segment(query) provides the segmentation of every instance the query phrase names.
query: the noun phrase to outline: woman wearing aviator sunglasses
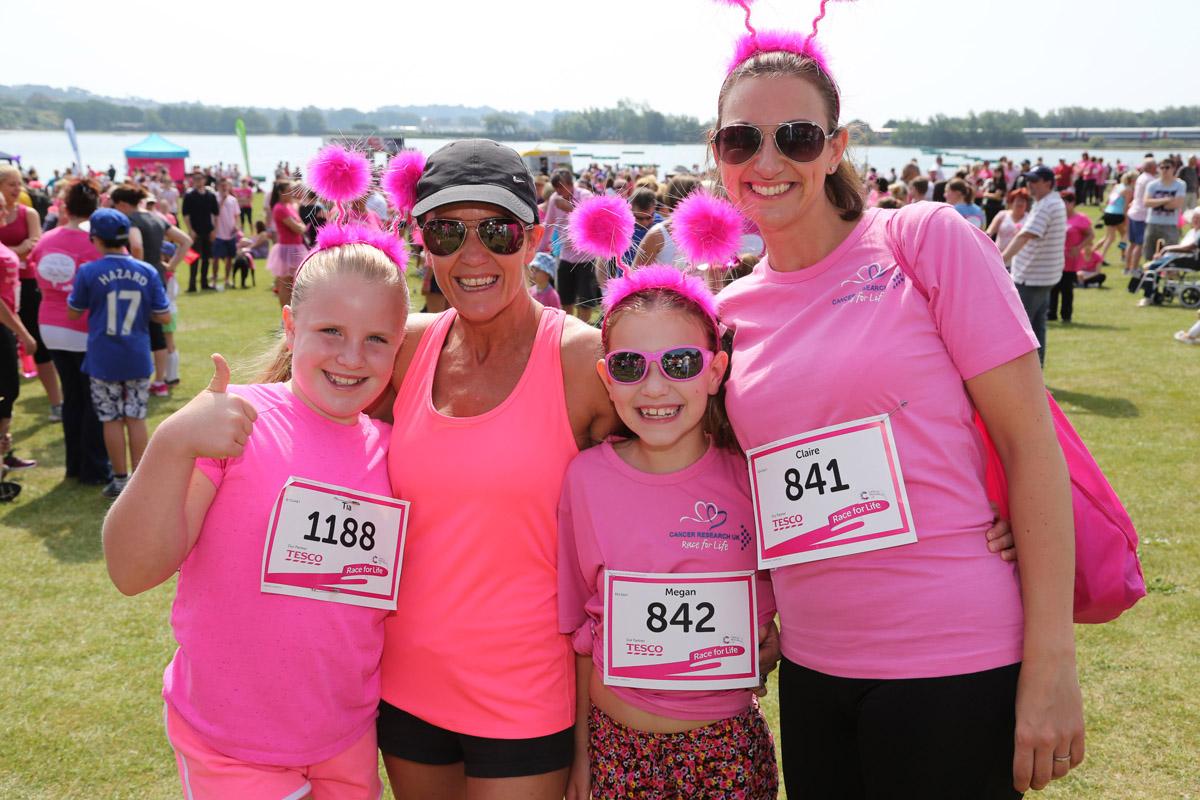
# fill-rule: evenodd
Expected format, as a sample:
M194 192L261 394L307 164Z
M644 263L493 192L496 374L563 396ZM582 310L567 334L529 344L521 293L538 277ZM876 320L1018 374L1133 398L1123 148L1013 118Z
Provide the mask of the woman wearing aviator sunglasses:
M1062 776L1083 759L1083 722L1072 629L1073 527L1067 468L1053 431L1033 335L995 246L946 205L919 203L896 212L863 208L859 177L846 156L847 132L838 125L839 90L812 36L751 32L742 40L719 95L712 149L729 199L759 226L767 257L719 296L720 319L735 332L726 408L740 443L750 456L760 530L777 531L771 520L803 520L763 539L781 622L780 728L784 777L789 794L806 797L873 798L1010 798ZM1022 566L1018 582L1013 565L990 555L981 543L991 515L984 484L983 449L971 419L975 408L987 424L1011 481L1012 525Z
M515 150L485 139L453 142L430 156L416 185L413 213L422 232L427 260L451 308L440 315L412 314L393 380L395 394L389 469L394 494L413 503L397 612L387 619L378 733L387 770L396 798L562 798L573 757L574 682L571 643L556 631L556 510L566 465L583 448L603 439L615 426L615 415L594 367L600 348L599 331L559 311L542 308L527 292L526 271L542 235L532 177Z

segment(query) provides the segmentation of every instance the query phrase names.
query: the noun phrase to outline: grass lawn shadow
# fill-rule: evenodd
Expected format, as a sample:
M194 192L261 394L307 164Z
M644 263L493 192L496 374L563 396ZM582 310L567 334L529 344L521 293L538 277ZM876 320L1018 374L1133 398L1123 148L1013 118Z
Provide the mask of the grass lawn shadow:
M109 503L100 493L100 487L83 485L68 479L63 479L47 492L30 492L30 486L26 488L5 516L4 527L23 530L43 542L49 555L57 561L68 563L87 563L102 560L101 524Z
M1084 412L1110 418L1134 418L1139 417L1141 413L1136 404L1126 398L1116 397L1107 397L1048 387L1055 400L1061 405L1074 406Z

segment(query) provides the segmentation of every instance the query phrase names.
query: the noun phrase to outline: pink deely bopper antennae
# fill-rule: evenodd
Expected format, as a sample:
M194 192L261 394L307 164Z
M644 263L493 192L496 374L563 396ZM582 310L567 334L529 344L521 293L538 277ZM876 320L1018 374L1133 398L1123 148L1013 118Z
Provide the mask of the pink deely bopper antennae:
M628 250L632 242L635 221L628 203L624 198L614 195L596 195L584 199L568 217L568 238L573 246L592 257L606 260L618 258Z
M751 11L750 6L754 0L717 0L719 3L733 7L739 8L744 11L744 24L749 34L753 37L757 33L751 22Z
M743 227L742 217L729 202L701 190L694 192L680 202L672 215L670 225L672 234L680 249L691 264L724 265L737 254L741 246Z
M331 222L319 229L316 241L316 245L309 255L332 248L354 244L362 244L378 249L394 262L401 272L405 272L408 261L408 252L403 242L393 235L370 226L355 224L342 225Z
M405 219L409 216L416 200L416 186L423 172L426 160L424 154L416 150L403 150L391 158L382 178L382 187L389 197L399 216Z
M625 274L608 282L603 303L606 315L631 295L645 291L657 290L670 291L696 303L717 326L717 318L715 298L704 281L696 276L684 274L675 267L661 264L651 264Z
M344 216L344 204L364 196L370 187L372 176L370 163L364 155L344 149L336 145L328 145L317 152L307 165L307 182L317 196L334 203L339 220Z

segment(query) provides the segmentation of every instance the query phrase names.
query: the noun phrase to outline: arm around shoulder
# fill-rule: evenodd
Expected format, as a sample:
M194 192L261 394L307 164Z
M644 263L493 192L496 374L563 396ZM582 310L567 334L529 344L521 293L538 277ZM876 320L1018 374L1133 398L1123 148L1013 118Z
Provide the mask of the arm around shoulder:
M601 442L617 430L619 422L597 370L597 364L604 357L599 330L569 315L564 323L561 346L561 356L567 411L578 446L582 449Z

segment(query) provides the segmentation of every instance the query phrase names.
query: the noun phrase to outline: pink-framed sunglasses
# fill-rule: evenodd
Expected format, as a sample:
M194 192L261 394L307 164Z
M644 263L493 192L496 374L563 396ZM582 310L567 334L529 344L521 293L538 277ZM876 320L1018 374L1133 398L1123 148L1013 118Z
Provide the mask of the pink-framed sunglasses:
M607 372L613 381L622 384L636 384L644 380L648 373L650 364L656 363L664 376L673 381L681 382L693 380L702 374L715 355L712 351L692 346L678 346L654 352L646 352L634 350L618 350L608 353L605 358Z

